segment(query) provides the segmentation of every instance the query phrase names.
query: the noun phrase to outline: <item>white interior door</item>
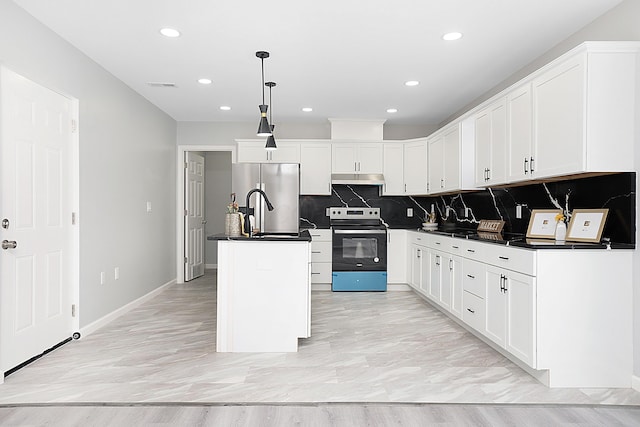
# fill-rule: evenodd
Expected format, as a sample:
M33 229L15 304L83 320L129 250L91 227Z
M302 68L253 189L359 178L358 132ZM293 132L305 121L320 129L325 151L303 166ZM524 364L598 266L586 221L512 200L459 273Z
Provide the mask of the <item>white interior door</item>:
M24 78L4 68L0 68L0 209L0 238L4 243L0 252L0 361L3 373L72 336L72 263L71 172L73 101Z
M185 264L185 282L204 275L204 226L205 222L204 215L204 165L205 161L203 156L192 152L186 152L185 207L185 253L186 257Z

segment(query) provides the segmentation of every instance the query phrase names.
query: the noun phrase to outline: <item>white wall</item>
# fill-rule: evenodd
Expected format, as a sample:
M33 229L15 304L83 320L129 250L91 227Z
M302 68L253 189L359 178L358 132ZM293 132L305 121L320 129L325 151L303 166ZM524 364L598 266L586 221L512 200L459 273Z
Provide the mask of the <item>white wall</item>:
M176 122L10 1L2 0L0 4L0 62L7 67L40 84L79 100L80 209L79 214L80 240L80 327L84 326L117 309L176 277L175 204ZM107 273L107 284L99 285L99 278L102 271ZM116 282L113 275L115 266L120 268L120 279ZM147 200L152 203L152 213L146 213Z
M223 234L225 231L225 223L226 207L230 202L230 195L232 187L232 172L231 165L232 159L231 152L204 152L205 160L205 217L206 221L205 230L205 235L218 234ZM217 241L207 241L205 243L205 264L210 265L217 264Z

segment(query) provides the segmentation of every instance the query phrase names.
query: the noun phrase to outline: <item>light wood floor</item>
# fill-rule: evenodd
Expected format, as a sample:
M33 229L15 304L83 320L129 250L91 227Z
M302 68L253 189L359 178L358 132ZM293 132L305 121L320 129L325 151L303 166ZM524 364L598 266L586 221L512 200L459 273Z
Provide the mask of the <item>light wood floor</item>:
M640 421L640 408L596 407L497 405L419 404L310 404L306 405L192 405L96 406L0 407L0 425L7 426L114 426L273 426L403 426L518 426L522 427L533 426L637 426Z
M110 409L103 404L204 404L204 407L154 406L116 408L118 413L132 411L142 418L184 416L207 420L217 417L273 416L291 420L314 412L313 417L329 417L337 426L343 411L355 411L366 418L403 417L408 423L415 412L428 419L451 410L452 421L462 413L481 420L502 413L508 425L510 419L530 418L526 412L533 408L516 406L524 404L549 405L566 404L579 406L555 408L543 411L549 417L581 419L585 410L590 416L623 417L619 424L631 419L640 423L636 409L589 405L640 405L640 394L630 389L550 389L544 386L411 292L363 293L314 292L312 296L312 338L301 341L299 353L224 354L215 352L215 274L209 271L204 277L184 285L176 285L93 334L68 344L6 378L5 384L0 386L0 404L57 404L80 403L98 405L92 411L85 406L59 409L71 413L87 411L111 419ZM0 418L19 417L24 408L1 407ZM445 405L397 405L407 403L459 403L481 405L456 407ZM47 407L34 412L55 413L58 409ZM341 401L361 404L340 406ZM213 406L222 403L237 406ZM491 406L508 403L514 406Z

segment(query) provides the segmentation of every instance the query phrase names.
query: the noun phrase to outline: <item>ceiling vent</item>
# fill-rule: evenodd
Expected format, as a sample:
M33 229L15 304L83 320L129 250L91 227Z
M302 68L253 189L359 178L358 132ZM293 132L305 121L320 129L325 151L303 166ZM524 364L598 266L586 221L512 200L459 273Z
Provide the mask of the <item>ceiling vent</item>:
M147 82L147 85L153 87L171 87L175 88L176 86L176 84L171 82Z

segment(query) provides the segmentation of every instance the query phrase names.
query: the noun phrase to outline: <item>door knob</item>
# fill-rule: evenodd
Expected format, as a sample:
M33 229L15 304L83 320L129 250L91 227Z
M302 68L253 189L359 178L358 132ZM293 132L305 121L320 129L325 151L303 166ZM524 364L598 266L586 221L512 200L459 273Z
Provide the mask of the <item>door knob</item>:
M15 249L17 246L17 242L15 241L2 240L2 249L6 250L7 249Z

